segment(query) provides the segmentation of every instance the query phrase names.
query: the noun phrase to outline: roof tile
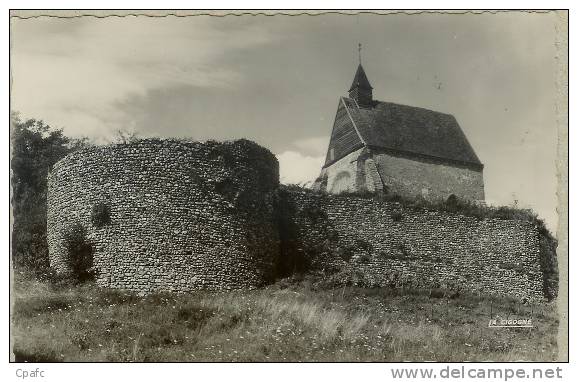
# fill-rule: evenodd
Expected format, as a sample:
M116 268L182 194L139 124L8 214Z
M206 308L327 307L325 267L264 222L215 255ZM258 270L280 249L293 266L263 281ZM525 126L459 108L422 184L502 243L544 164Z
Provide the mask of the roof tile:
M481 163L458 123L452 115L421 108L386 102L376 101L373 108L359 108L353 99L343 98L345 104L363 142L370 147L384 148L482 166Z

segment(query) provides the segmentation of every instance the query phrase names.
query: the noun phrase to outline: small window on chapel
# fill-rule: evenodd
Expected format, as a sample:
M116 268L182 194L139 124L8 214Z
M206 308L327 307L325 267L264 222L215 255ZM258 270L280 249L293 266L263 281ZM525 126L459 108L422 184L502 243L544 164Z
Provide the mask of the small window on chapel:
M334 148L331 148L329 154L329 158L330 160L334 160Z

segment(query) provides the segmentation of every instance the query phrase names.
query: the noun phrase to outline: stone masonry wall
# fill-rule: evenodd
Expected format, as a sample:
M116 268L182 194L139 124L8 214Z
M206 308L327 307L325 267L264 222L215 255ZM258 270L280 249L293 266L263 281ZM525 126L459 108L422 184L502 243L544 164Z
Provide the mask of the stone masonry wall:
M257 287L296 271L326 273L328 280L343 281L365 286L382 286L424 289L437 288L534 300L554 297L557 290L555 242L538 224L530 220L486 219L349 195L337 195L280 187L277 160L269 151L249 141L193 143L170 140L143 140L135 143L95 147L74 152L55 164L48 177L47 218L50 265L60 274L78 272L78 259L90 249L90 271L100 286L126 289L144 293L163 291L183 292L200 289L221 290ZM351 169L350 183L357 184L379 183L375 163L364 157L367 153L357 152L341 170Z
M327 167L323 168L314 188L334 194L346 192L383 192L401 195L408 198L422 198L433 201L440 200L445 200L452 194L461 200L484 201L483 170L476 170L465 167L413 157L408 158L398 155L360 148Z
M422 197L429 200L445 200L452 194L463 200L484 201L484 190L483 175L481 170L477 171L472 169L413 158L410 159L385 153L374 154L378 170L389 192L410 197Z
M156 291L187 291L195 289L217 290L256 287L271 281L279 253L279 239L274 204L278 186L278 162L268 150L246 140L224 143L188 143L170 140L143 140L135 143L96 147L74 152L55 164L48 178L48 238L51 266L60 273L71 273L73 262L70 241L70 231L83 231L84 239L92 249L93 265L98 285L146 293ZM95 224L94 215L99 208L109 215L103 224Z
M441 288L451 290L464 290L475 293L504 296L532 300L544 299L544 288L558 285L552 282L554 276L543 269L547 254L541 251L539 230L533 223L519 220L481 219L447 212L420 210L393 203L357 197L329 195L285 189L282 193L283 208L282 261L288 268L316 270L335 275L349 275L349 282L371 287L377 286L407 287L420 289Z
M357 161L360 155L364 150L364 148L360 148L337 161L330 166L322 169L320 176L320 178L326 177L327 183L322 191L327 191L332 193L351 192L357 191L358 187L356 181L357 180L358 168Z

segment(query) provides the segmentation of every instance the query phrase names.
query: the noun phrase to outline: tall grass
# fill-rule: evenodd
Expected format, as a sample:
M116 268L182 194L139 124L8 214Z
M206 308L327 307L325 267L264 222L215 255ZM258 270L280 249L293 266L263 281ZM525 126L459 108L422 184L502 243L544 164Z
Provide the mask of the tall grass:
M401 293L383 289L343 288L339 290L315 290L305 283L280 283L262 290L224 293L195 293L177 296L161 294L143 297L124 292L101 290L93 284L56 289L41 283L25 281L16 284L12 324L16 361L111 361L115 362L158 361L455 361L517 360L550 361L556 358L556 327L555 308L550 304L535 306L514 306L512 301L495 299L489 300L474 296L461 296L455 299L432 298L424 293ZM488 329L490 303L494 312L531 316L535 323L534 329Z

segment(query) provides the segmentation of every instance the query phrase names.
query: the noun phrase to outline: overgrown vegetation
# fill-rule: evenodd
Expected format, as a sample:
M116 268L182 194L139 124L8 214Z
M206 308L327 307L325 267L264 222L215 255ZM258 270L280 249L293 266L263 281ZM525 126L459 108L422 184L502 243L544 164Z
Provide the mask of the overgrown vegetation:
M75 281L82 282L93 279L95 275L93 269L93 247L87 238L86 229L78 222L70 226L64 234L64 240L68 254L69 265L72 271L72 275Z
M543 291L545 296L549 299L553 299L557 296L559 285L559 276L556 252L557 244L557 240L553 238L549 232L544 226L539 226L540 234L540 262L541 270L544 275Z
M90 283L74 287L58 288L17 274L14 297L13 324L14 351L17 361L351 361L551 361L556 359L556 338L557 322L555 306L551 304L523 305L507 299L492 299L462 294L453 296L441 290L422 291L378 288L368 289L349 287L325 290L317 278L285 279L265 289L222 293L199 292L185 295L158 294L142 297L120 291L103 290ZM505 318L532 318L534 328L488 328L490 313Z
M99 289L92 281L92 248L81 225L72 224L65 236L71 268L84 283L50 283L39 280L38 275L47 274L48 256L46 237L46 174L54 163L68 153L87 144L86 140L74 141L40 121L30 120L23 122L13 115L12 148L12 179L14 228L12 250L16 273L13 315L14 350L17 361L47 362L54 361L403 361L519 360L550 361L556 358L556 313L552 304L527 306L505 299L493 299L467 295L455 290L399 290L400 276L392 271L388 288L361 289L338 280L339 274L332 278L283 279L263 290L225 293L198 292L186 295L157 294L142 298L129 293ZM320 238L302 252L293 248L299 240L294 221L280 218L280 230L285 252L278 274L282 277L309 269L310 253L338 253L347 263L358 252L362 263L370 260L371 245L361 239L348 246L335 247L338 237L320 203L297 207L282 199L280 216L300 214L316 223L314 235ZM394 221L403 222L403 207L450 211L480 218L514 218L535 222L540 228L542 253L554 253L555 245L544 225L529 212L503 207L498 209L468 204L453 199L445 203L434 204L419 200L404 200L398 196L355 194L355 196L399 203L401 209L391 215ZM491 310L508 316L531 317L536 326L532 329L492 329L487 326ZM95 227L106 225L111 217L105 202L94 206L91 217ZM545 273L556 271L555 256L544 256L541 265ZM410 248L400 243L399 257L411 256ZM554 284L554 279L545 278L544 289ZM129 135L125 143L136 142ZM349 281L361 276L347 275Z
M321 197L326 197L345 198L354 197L392 203L398 203L403 207L415 209L438 211L457 213L467 216L475 217L479 219L494 219L517 220L526 221L535 224L549 234L543 221L530 209L522 209L512 206L504 206L496 207L470 201L460 199L452 195L445 201L433 201L422 198L406 198L394 193L354 192L344 192L340 194L334 195L301 187L297 185L283 185L281 187L289 191L296 191L319 195ZM392 220L397 221L401 221L403 217L402 211L397 210L392 213Z
M303 273L310 265L309 261L311 257L306 251L301 251L299 247L301 240L299 236L299 230L296 224L295 218L299 212L298 207L290 197L289 199L282 188L277 203L277 216L280 240L282 244L280 248L280 255L276 270L276 274L280 277L286 277L292 274Z
M540 243L540 260L541 270L544 276L543 291L545 296L549 299L556 298L558 289L558 267L556 253L557 241L547 228L544 222L531 209L521 209L514 206L505 206L495 207L460 199L453 195L444 201L431 201L421 198L404 198L397 194L362 192L345 192L338 195L334 195L301 187L297 185L281 185L282 194L289 192L300 192L318 196L316 209L319 209L319 205L325 204L328 198L349 198L354 197L395 204L397 208L392 211L390 218L395 222L402 222L404 218L403 208L421 211L437 211L458 214L475 218L480 220L489 219L516 220L529 223L535 226L538 230ZM412 255L406 245L401 243L399 259ZM343 258L351 258L347 252L340 248L330 248ZM318 214L313 208L313 212L301 211L303 215ZM327 222L327 229L331 231L331 222ZM327 248L327 244L330 240L323 242ZM303 209L309 209L306 205Z
M26 268L32 270L38 275L46 274L48 270L48 250L46 238L46 194L47 190L46 177L49 170L57 161L72 151L80 147L84 147L88 144L86 139L74 140L63 135L62 130L54 129L47 125L41 120L29 119L22 122L17 114L13 113L11 117L11 166L12 208L13 218L12 251L13 265L17 268Z

